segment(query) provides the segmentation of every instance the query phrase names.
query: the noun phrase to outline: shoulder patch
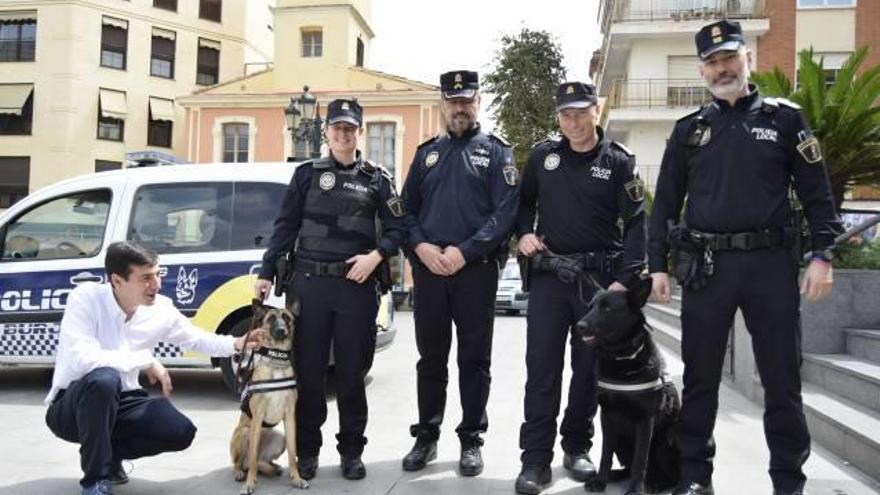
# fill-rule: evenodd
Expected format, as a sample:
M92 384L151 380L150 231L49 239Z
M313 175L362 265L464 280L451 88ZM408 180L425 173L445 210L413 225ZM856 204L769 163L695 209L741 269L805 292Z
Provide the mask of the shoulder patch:
M693 118L701 114L703 110L703 107L700 107L700 108L696 110L685 115L677 120L677 122L683 122Z
M417 149L430 144L438 140L440 136L440 134L435 134L435 135L418 145Z
M612 140L611 143L612 147L613 147L621 151L627 155L631 157L635 156L635 154L629 149L621 143Z
M493 139L501 144L506 147L511 147L511 144L506 141L506 140L494 133L489 133L489 137Z

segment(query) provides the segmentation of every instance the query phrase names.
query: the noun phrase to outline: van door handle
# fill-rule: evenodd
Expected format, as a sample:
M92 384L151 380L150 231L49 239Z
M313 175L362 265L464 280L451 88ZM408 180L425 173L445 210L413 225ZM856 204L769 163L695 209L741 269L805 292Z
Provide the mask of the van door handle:
M70 278L70 282L75 285L77 285L86 282L95 282L100 283L104 280L103 276L93 274L89 272L82 272Z

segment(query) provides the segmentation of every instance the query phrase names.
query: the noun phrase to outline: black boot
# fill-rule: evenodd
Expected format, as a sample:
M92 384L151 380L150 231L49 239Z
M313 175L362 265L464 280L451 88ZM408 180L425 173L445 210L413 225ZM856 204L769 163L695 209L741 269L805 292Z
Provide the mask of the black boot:
M582 482L586 481L589 477L596 474L596 469L587 452L583 451L576 453L565 453L563 459L563 467L570 472L572 478L577 481Z
M704 485L694 482L683 482L673 491L671 495L715 495L711 484Z
M466 444L462 444L459 466L461 475L469 477L478 475L482 473L484 465L481 454L481 449L479 443L468 443Z
M423 469L427 463L437 458L437 445L436 441L417 439L413 447L407 455L403 459L402 464L404 471L417 471Z
M551 470L549 465L543 464L524 464L515 482L515 489L516 493L524 495L538 495L542 490L544 485L548 484L551 480Z
M315 478L318 467L318 455L312 456L299 456L298 461L298 469L301 477L306 480L310 480Z
M115 485L119 485L127 483L130 480L123 466L122 461L113 461L113 465L107 481L111 484Z
M366 470L360 456L341 456L341 467L343 478L350 480L359 480L365 478L366 474Z

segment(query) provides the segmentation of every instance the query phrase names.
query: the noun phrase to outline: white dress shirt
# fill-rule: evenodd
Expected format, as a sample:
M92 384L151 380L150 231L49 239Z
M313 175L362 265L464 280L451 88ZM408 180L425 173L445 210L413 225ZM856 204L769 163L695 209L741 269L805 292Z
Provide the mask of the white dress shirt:
M170 299L162 295L157 295L154 304L149 306L139 306L128 322L114 295L110 284L84 283L75 288L69 295L61 323L59 344L57 348L52 387L45 400L46 404L50 404L59 391L93 370L102 367L114 368L119 372L123 391L139 389L138 371L150 367L155 360L152 353L154 346L161 341L176 344L185 349L213 356L228 356L234 353L234 337L209 333L195 326L175 307Z

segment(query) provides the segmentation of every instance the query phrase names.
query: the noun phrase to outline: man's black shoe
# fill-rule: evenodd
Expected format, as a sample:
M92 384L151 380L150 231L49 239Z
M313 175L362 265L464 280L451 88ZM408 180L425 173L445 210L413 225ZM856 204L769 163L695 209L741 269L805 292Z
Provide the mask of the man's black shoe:
M459 467L462 476L476 476L482 473L484 465L481 454L481 450L479 444L470 444L466 445L462 445Z
M122 461L117 461L119 462L114 462L113 466L107 480L111 484L116 485L120 485L129 482L129 478L123 466Z
M427 463L437 458L437 445L436 441L417 439L415 444L408 454L403 458L402 466L405 471L417 471L423 469Z
M695 482L689 482L687 483L682 483L673 491L671 495L715 495L711 484L705 486Z
M341 456L341 464L342 474L345 479L352 480L359 480L365 478L366 474L366 470L360 456L346 457L348 456Z
M319 464L317 455L313 456L300 456L298 459L298 467L300 475L303 479L308 480L315 478Z
M596 469L587 452L574 453L565 453L563 460L563 467L569 471L573 479L580 482L586 481L588 477L596 474Z
M516 493L524 495L538 495L542 490L544 485L548 484L551 480L551 470L549 465L539 464L524 464L515 482L515 489Z

